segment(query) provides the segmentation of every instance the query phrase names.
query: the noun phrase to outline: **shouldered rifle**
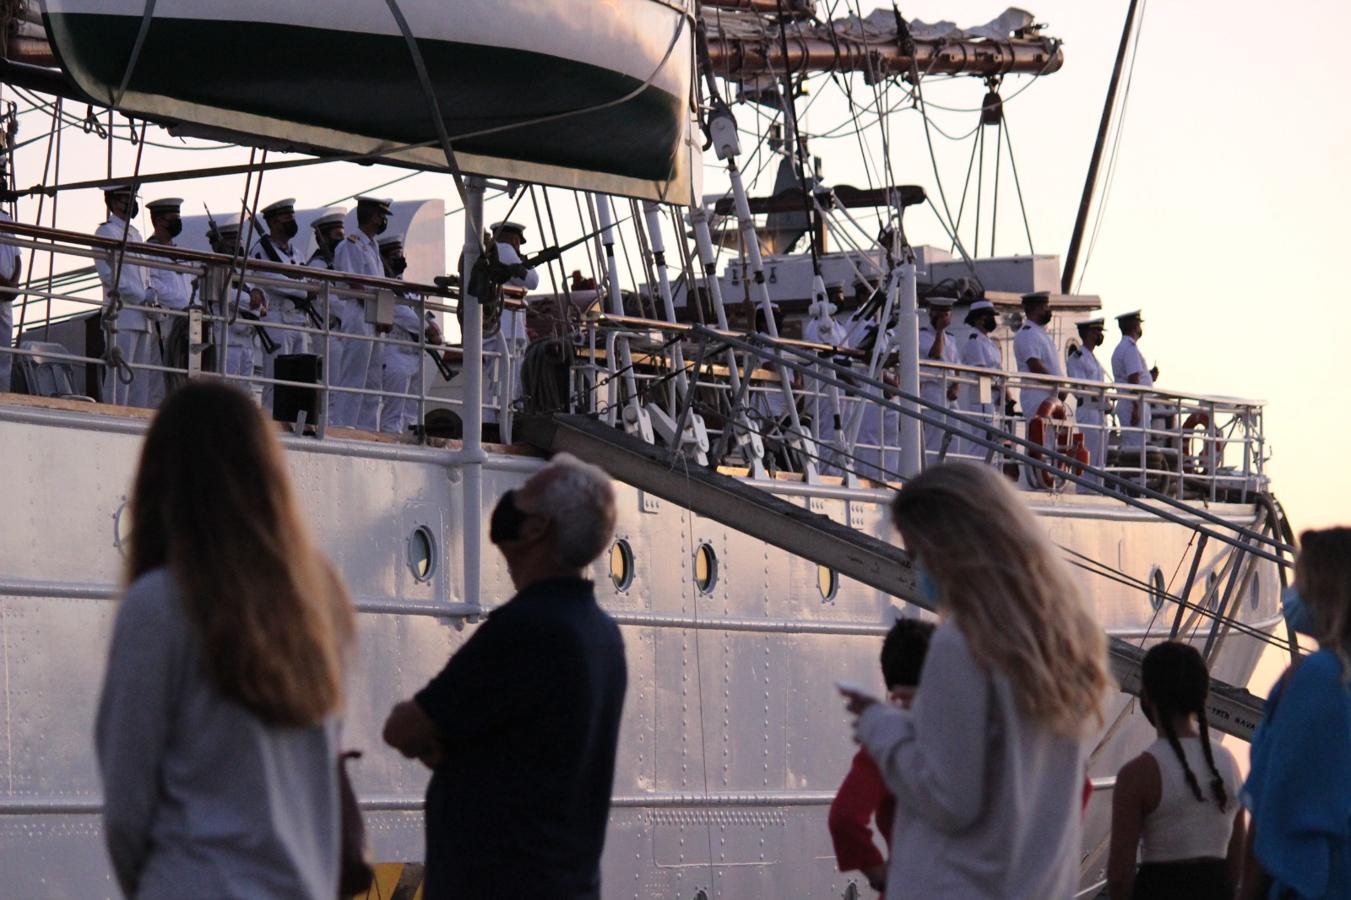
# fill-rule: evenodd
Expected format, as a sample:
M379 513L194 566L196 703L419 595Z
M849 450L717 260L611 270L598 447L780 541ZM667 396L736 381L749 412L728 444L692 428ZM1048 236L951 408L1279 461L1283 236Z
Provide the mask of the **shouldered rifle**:
M313 306L311 292L307 291L303 297L287 297L296 307L304 313L314 328L323 330L323 323ZM270 233L262 228L255 214L253 218L255 227L259 236L259 244L270 261L279 264L284 264L271 239Z
M222 254L228 253L233 257L239 248L225 248L221 233L208 207L204 204L208 221L208 227L207 238L214 252ZM254 327L265 352L270 354L276 352L278 345L263 326L259 324ZM252 312L242 309L237 309L237 317L254 322L261 322L260 318ZM223 319L229 318L225 314L225 303L222 302L221 314Z

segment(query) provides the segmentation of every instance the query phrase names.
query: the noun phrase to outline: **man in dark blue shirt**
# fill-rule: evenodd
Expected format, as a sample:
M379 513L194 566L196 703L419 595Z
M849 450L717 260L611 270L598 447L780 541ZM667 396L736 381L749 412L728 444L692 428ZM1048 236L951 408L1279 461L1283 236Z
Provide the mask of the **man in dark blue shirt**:
M385 726L384 739L406 756L420 758L434 770L426 797L426 900L517 897L592 900L600 896L599 864L605 836L626 678L623 642L617 625L596 603L591 583L581 573L609 545L615 521L613 490L604 472L562 454L515 491L505 493L493 513L490 538L504 556L518 594L491 614L427 687L393 709Z

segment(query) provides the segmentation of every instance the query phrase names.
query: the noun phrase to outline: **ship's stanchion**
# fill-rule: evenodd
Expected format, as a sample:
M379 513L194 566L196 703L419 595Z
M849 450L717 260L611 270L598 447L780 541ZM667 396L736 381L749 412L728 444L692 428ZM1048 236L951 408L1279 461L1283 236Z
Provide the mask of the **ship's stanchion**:
M622 382L626 396L621 413L623 426L626 432L637 435L650 445L655 442L650 416L641 403L627 337L621 334L617 336L615 344L622 373ZM609 198L601 193L594 196L601 232L601 238L605 253L607 288L607 304L611 315L624 316L624 311L615 252L615 228Z
M465 179L465 226L463 274L461 285L463 367L465 378L462 408L464 462L463 467L463 601L481 607L480 586L483 514L482 505L482 469L486 459L482 445L482 365L483 319L480 299L470 294L471 274L481 252L484 182L480 176L470 176Z

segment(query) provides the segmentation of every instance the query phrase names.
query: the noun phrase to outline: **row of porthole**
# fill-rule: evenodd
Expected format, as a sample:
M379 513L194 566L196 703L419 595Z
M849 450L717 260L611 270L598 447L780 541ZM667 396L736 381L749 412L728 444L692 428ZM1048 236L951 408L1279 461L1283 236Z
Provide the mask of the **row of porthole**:
M630 543L625 538L618 538L612 545L609 556L609 574L614 587L621 592L629 590L635 580L636 570L635 554ZM715 551L709 543L703 542L697 546L693 556L694 581L699 592L706 595L712 593L718 582L719 562ZM839 581L837 572L827 566L817 565L817 585L824 602L833 601L838 591Z
M1160 609L1168 595L1166 582L1162 571L1157 565L1151 568L1149 579L1149 597L1151 606L1156 612ZM1205 592L1203 596L1207 608L1213 610L1218 606L1220 599L1218 588L1219 575L1213 571L1207 574ZM1249 583L1249 606L1255 610L1259 608L1261 597L1261 585L1259 579L1251 577Z

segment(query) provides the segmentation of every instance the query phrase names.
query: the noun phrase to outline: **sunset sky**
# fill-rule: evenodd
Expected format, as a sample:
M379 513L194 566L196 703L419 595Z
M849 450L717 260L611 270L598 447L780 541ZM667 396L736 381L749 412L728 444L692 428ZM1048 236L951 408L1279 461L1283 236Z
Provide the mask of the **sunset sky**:
M1081 290L1101 296L1108 315L1143 306L1147 325L1141 348L1161 368L1160 388L1267 399L1266 431L1275 489L1297 528L1343 521L1351 489L1337 464L1351 432L1342 408L1344 390L1338 252L1351 202L1351 118L1345 114L1345 90L1322 46L1293 38L1351 32L1351 4L1293 0L1277 7L1192 0L1186 3L1143 3L1144 22L1121 143L1103 224ZM1006 112L1037 253L1065 253L1127 4L1124 0L1041 0L1025 4L1065 45L1065 67L1007 103ZM405 174L396 170L335 164L267 176L262 201L295 195L303 206L316 206ZM907 109L893 114L891 159L898 181L922 184L937 196L919 114ZM1000 14L1003 3L927 0L902 4L906 17L977 24ZM107 162L98 140L68 128L61 180L102 177ZM175 152L150 148L141 164L145 172L246 161L248 152L234 149ZM165 184L146 191L189 197L195 213L202 199L224 208L238 205L243 178ZM866 184L856 141L834 140L815 143L830 181ZM939 170L954 210L973 145L934 134ZM999 253L1027 252L1006 159L1000 198ZM61 197L60 226L91 231L102 219L101 198L92 190ZM401 199L442 197L450 209L459 205L448 177L422 174L378 192ZM978 81L934 83L924 94L931 103L964 108L978 106L985 89ZM845 120L845 106L833 87L806 116L807 132L823 132ZM23 187L42 180L43 141L18 152L17 182ZM932 110L933 124L958 137L973 129L976 113ZM931 216L912 225L911 239L947 245ZM22 117L21 142L45 132L50 119L36 111ZM115 147L115 172L129 171L135 150L124 142ZM876 127L867 133L866 148L874 164L881 158ZM844 15L850 3L818 0L818 9ZM33 222L37 201L23 200L19 217ZM1007 98L1029 80L1009 77L1002 92ZM448 235L460 234L459 216L447 219ZM738 109L743 126L754 118ZM707 187L721 185L714 170ZM1110 325L1108 350L1118 336ZM495 202L488 215L507 211Z

